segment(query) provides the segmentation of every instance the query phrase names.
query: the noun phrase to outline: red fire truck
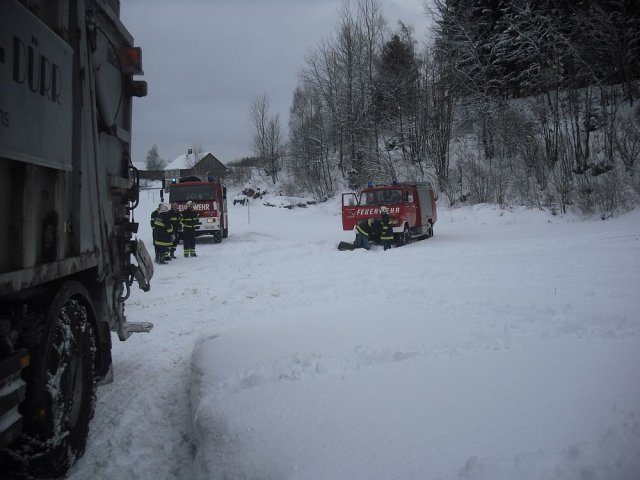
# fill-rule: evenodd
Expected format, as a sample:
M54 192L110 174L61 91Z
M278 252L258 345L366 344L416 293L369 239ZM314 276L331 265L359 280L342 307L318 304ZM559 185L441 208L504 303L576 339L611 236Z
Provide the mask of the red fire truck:
M196 236L209 235L213 236L214 242L219 243L228 236L227 188L221 182L212 178L205 180L195 176L191 176L173 180L165 187L169 195L169 203L177 203L180 211L184 210L188 201L192 201L195 209L200 218L201 224L196 232Z
M413 183L369 186L358 193L342 193L342 218L343 230L353 230L357 223L368 218L381 218L380 207L387 206L391 223L393 227L395 242L398 246L409 243L415 239L433 237L433 226L437 219L435 193L427 183Z

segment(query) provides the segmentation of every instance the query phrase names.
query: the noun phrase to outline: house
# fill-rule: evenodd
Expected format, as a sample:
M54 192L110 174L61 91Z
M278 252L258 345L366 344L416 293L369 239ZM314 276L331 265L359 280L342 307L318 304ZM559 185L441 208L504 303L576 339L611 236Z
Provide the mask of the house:
M185 154L181 155L164 168L165 179L169 181L183 177L195 175L202 178L213 177L219 179L224 178L226 173L227 167L209 152L195 152L190 147Z

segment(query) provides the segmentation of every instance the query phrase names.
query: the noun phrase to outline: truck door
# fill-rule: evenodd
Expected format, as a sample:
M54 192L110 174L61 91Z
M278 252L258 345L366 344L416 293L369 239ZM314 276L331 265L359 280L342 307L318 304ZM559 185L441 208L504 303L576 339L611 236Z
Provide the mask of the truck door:
M355 227L356 219L356 214L358 203L358 198L356 194L352 192L347 193L342 193L342 218L343 230L351 230Z
M418 213L417 202L418 204L418 196L416 190L404 190L403 193L403 198L405 206L405 216L404 218L410 227L414 227L418 224L419 218L417 217Z

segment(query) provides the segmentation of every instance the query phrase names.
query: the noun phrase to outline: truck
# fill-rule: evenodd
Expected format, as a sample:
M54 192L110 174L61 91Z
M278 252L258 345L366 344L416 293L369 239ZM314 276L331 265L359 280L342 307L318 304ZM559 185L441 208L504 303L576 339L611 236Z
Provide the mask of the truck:
M436 196L434 191L428 183L394 183L382 185L370 185L358 192L342 193L342 222L343 230L352 230L361 221L372 218L381 219L381 206L387 207L394 234L394 242L398 247L407 244L414 240L432 237L434 233L434 225L437 219L436 202Z
M227 188L221 181L211 176L204 179L197 176L187 176L165 182L165 193L169 193L169 204L176 203L179 211L184 210L188 201L192 201L195 210L199 216L201 224L196 231L196 236L211 235L215 243L219 243L228 236Z
M134 282L144 291L149 290L154 266L143 242L137 238L138 225L133 214L139 199L139 176L131 160L132 98L146 96L147 83L133 77L143 74L141 49L134 46L132 36L119 20L119 0L1 0L0 7L0 203L0 368L0 477L11 473L21 477L62 477L85 450L91 417L94 411L97 385L112 380L112 330L122 342L135 332L149 332L151 322L127 322L124 307Z

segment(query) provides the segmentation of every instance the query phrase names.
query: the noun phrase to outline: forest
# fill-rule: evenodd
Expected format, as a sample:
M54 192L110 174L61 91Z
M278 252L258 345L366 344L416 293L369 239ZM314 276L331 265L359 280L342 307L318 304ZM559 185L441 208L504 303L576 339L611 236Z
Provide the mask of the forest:
M563 212L571 207L606 218L637 205L640 191L640 4L634 0L556 2L551 0L431 0L424 9L432 19L430 31L417 33L402 22L389 27L379 0L361 0L343 5L334 32L307 54L291 104L286 140L279 117L270 113L268 96L263 95L250 106L254 129L253 150L264 171L274 183L284 180L289 193L305 191L322 201L345 187L358 188L370 182L429 181L451 205L480 203L517 204ZM242 164L236 164L235 175L242 175Z

